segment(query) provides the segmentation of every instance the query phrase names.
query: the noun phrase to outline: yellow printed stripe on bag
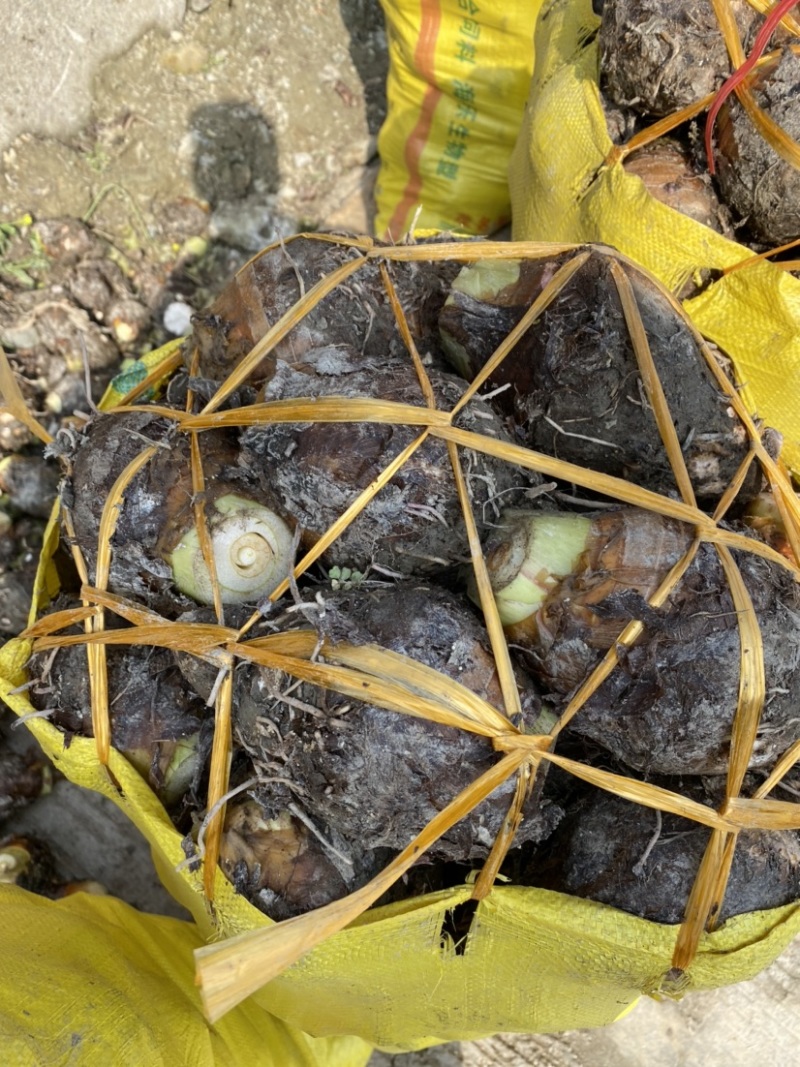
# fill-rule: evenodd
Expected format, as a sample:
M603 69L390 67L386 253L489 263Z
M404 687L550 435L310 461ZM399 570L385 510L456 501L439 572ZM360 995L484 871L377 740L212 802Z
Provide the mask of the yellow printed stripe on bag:
M532 66L532 32L540 0L523 5L477 0L383 0L388 32L391 62L387 86L389 112L379 137L381 168L376 192L378 211L375 234L399 241L412 226L483 235L497 230L511 219L506 169L522 117Z

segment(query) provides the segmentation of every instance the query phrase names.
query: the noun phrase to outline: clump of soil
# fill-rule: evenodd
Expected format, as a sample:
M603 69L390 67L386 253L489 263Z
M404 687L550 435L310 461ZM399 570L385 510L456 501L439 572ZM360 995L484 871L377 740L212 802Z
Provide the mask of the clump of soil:
M190 236L202 237L208 220L199 205L187 204L172 226L180 251L162 262L131 254L129 259L83 223L74 218L44 219L11 230L0 263L0 339L19 375L20 384L32 410L41 413L46 427L53 434L68 415L89 415L124 358L134 358L159 346L172 336L163 325L162 315L169 304L190 300L200 285L189 273L204 242L192 245ZM10 451L20 446L7 435L0 434L0 446Z

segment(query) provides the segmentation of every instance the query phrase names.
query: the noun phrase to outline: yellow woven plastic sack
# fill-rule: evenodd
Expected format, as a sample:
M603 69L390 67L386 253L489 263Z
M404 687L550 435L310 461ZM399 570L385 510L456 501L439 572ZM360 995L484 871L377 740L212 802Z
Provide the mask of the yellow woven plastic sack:
M599 1026L613 1021L643 994L679 994L688 989L712 988L749 979L771 963L800 931L800 904L734 918L702 939L693 962L677 984L667 975L679 928L652 923L595 903L539 889L497 886L479 905L466 945L457 947L445 932L448 912L471 897L472 886L464 886L368 911L346 929L324 941L246 1002L246 1008L263 1012L260 1061L251 1042L237 1049L243 1062L261 1062L272 1041L303 1040L275 1025L275 1018L314 1038L353 1034L362 1041L324 1046L319 1063L363 1063L364 1041L389 1050L417 1049L440 1041L473 1039L501 1031L552 1031ZM153 792L124 757L112 749L107 770L98 761L94 739L74 737L66 747L63 733L41 717L27 722L48 755L71 781L100 792L116 803L149 840L163 883L195 918L198 930L171 945L168 958L182 957L175 998L188 991L192 949L199 942L270 926L272 921L237 893L217 869L213 912L207 907L201 872L188 866L181 837ZM22 686L32 643L19 638L0 649L0 697L20 716L33 711ZM55 520L47 531L35 598L44 603L58 588L51 557L59 532ZM169 1002L156 982L141 1010L171 1025ZM98 951L112 955L118 936L111 927ZM64 993L58 989L50 993L50 1009L63 1011ZM47 941L50 955L58 961L61 943L55 934ZM6 983L3 994L14 1001L16 987ZM107 906L86 901L87 910Z
M3 1063L14 1067L142 1065L149 1067L234 1067L246 1064L261 1067L358 1067L367 1062L372 1049L355 1039L314 1040L271 1017L254 1001L244 1005L212 1027L203 1016L192 972L192 951L203 939L191 923L140 913L117 899L80 893L57 903L5 884L0 887L0 953L3 963L0 985L0 1045Z
M511 219L506 167L521 123L532 67L531 41L536 14L543 0L513 5L496 0L382 0L389 38L390 66L387 84L388 115L379 137L381 167L377 189L376 233L399 240L412 226L479 234L492 233Z
M551 0L543 8L535 31L535 66L523 127L512 157L509 175L513 214L513 234L515 240L587 241L611 244L658 276L674 292L700 268L720 271L752 256L751 251L653 199L638 177L626 174L620 162L608 168L603 163L613 146L607 132L598 89L598 47L594 36L600 20L593 12L591 0ZM784 434L784 458L794 471L800 470L800 280L764 261L724 276L684 306L697 327L733 359L745 401L759 418Z
M373 1047L354 1036L315 1038L271 1015L257 996L212 1026L206 1021L194 977L193 951L213 937L217 926L203 904L202 889L182 870L180 840L156 797L123 757L112 751L109 772L99 766L93 741L81 738L65 747L64 736L42 719L28 724L49 757L68 779L113 799L147 837L164 884L197 920L197 924L141 913L115 898L78 893L56 903L12 886L0 885L0 1042L2 1062L26 1067L80 1063L82 1067L105 1067L117 1063L201 1067L247 1064L262 1067L363 1067ZM0 651L0 697L20 715L34 710L24 695L13 691L23 681L31 643L11 640ZM45 533L30 618L57 593L60 585L51 558L58 541L57 508ZM127 377L114 379L100 405L112 407L129 388L142 382L147 373L168 367L181 343L173 341L144 357ZM237 916L234 905L231 930L251 927L256 913Z

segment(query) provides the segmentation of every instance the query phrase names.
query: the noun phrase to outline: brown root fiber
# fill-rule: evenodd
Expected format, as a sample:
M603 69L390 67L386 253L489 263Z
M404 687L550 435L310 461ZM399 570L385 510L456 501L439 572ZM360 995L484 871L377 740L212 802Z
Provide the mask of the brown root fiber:
M495 400L517 423L525 443L538 451L628 480L667 495L676 495L676 485L654 417L644 392L633 346L610 270L608 254L595 250L506 358L491 379L493 386L509 385ZM692 482L698 497L713 501L724 491L748 451L746 433L718 388L689 328L658 288L641 272L626 267ZM490 283L481 293L469 280L470 267L458 278L439 320L446 347L466 376L473 377L570 255L520 262L516 278L509 274L501 289ZM754 469L743 490L743 499L758 491L761 476Z

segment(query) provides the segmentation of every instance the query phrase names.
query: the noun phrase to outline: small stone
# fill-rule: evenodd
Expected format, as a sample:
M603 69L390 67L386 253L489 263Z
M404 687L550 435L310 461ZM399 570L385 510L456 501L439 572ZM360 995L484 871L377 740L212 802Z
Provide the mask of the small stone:
M191 329L192 308L181 301L172 301L164 311L163 324L165 329L174 336L182 336L189 333Z
M190 41L163 52L160 58L161 65L167 70L178 75L188 75L201 73L209 61L209 54L206 48L194 41Z

